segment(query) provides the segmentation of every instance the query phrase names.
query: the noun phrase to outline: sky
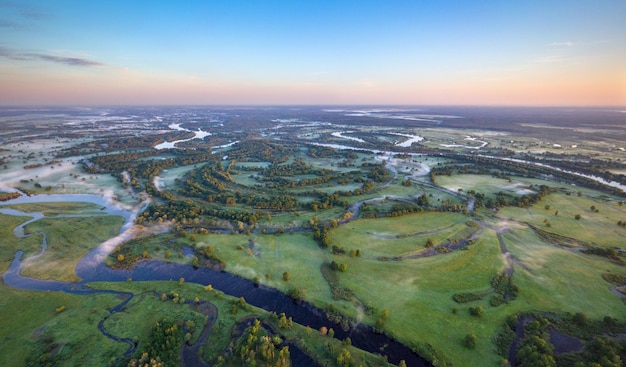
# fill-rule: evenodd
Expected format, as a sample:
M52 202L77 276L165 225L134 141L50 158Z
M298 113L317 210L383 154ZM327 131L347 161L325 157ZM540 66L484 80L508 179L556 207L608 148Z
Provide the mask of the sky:
M0 1L0 105L150 105L297 104L489 105L532 106L626 106L626 0L427 1L320 0L316 1L227 0L219 1L66 0L44 1L26 0Z

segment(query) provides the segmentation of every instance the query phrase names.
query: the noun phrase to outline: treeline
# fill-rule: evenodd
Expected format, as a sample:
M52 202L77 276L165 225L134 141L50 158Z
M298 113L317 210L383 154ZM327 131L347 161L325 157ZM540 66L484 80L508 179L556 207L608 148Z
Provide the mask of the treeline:
M529 207L540 201L540 200L555 190L545 185L541 185L537 188L538 192L532 194L517 196L502 192L498 192L494 198L483 195L472 190L467 193L475 198L475 207L479 208L483 207L492 209L507 206L515 206L523 208Z
M265 214L259 211L252 212L247 210L233 210L221 207L219 208L212 208L205 205L201 205L190 200L173 200L161 205L155 204L149 205L146 209L136 220L137 225L146 222L161 222L171 220L178 222L192 222L195 220L201 220L207 217L219 218L231 221L239 221L251 225L257 222Z
M367 177L371 179L375 182L384 182L388 181L393 177L390 175L390 171L386 168L386 161L382 161L380 164L372 163L364 163L360 166L363 168L371 170L370 171L367 176Z
M338 150L330 147L316 146L310 146L307 151L307 155L313 158L337 158L354 159L358 158L358 154L356 152L349 150Z
M13 192L9 193L0 193L0 201L6 201L14 199L19 197L22 195L18 192Z
M183 189L186 194L190 196L201 197L218 192L223 192L226 188L226 184L233 181L231 176L230 171L235 161L233 161L225 168L219 160L215 162L210 162L199 168L195 169L188 173L187 177L183 184Z
M515 317L509 317L504 330L495 338L499 354L508 359L509 348L515 337L516 328L524 327L523 337L515 354L515 366L534 366L573 367L585 366L620 367L626 360L626 341L612 337L626 331L626 323L611 317L606 316L600 320L589 320L585 313L579 312L574 314L554 315L533 314L520 316L520 321ZM578 338L583 342L579 350L563 353L556 350L550 339L549 331L554 331Z
M59 158L84 155L88 153L105 152L110 152L119 150L140 149L148 149L152 150L154 146L164 142L185 139L196 135L192 132L174 132L164 135L145 135L129 137L117 137L109 139L103 139L95 141L82 143L60 151L55 156Z
M259 162L270 162L273 164L280 164L288 161L290 157L290 152L297 148L291 146L287 146L283 144L273 142L269 140L256 139L254 140L245 140L236 145L228 152L229 158L244 162L248 161Z
M552 168L521 162L484 157L473 155L461 155L449 154L445 156L460 162L456 164L451 164L433 167L431 170L431 178L437 175L445 175L470 173L500 175L504 173L524 177L533 178L550 176L552 180L558 180L574 184L578 186L584 187L600 191L608 194L625 196L626 193L617 188L611 187L591 179L578 175L560 171ZM471 164L469 167L467 163Z
M425 208L419 205L401 202L393 205L389 211L384 212L376 211L372 211L370 206L369 206L364 203L361 208L361 218L370 218L393 217L397 217L410 214L423 212Z
M260 321L257 318L252 326L248 327L238 339L233 349L232 354L228 354L218 357L218 363L214 366L228 366L232 365L254 367L286 367L291 366L291 360L288 346L283 346L283 340L278 336L271 336L261 325Z
M524 155L524 160L533 161L558 167L562 169L578 172L589 175L600 177L610 181L615 181L626 185L626 175L611 172L610 169L619 170L626 170L626 165L624 162L609 160L591 158L585 155L579 154L572 155L570 154L557 154L550 152L546 152L543 159L532 155Z
M181 351L183 343L183 329L178 326L178 324L168 320L160 320L152 329L148 340L142 351L138 353L139 357L130 360L127 367L160 366L177 366L181 364Z
M181 166L191 165L203 162L217 162L221 157L206 151L175 149L169 152L176 157L165 159L143 159L161 154L162 152L154 150L96 156L89 159L81 161L84 171L95 174L98 173L109 173L118 178L121 182L126 182L122 173L126 172L129 176L132 186L139 186L137 179L149 180L161 173L163 169Z

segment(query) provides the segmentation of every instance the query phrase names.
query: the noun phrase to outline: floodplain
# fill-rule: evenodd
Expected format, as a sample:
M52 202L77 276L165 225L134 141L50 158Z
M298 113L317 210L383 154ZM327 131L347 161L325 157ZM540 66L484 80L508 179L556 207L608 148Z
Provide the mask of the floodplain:
M21 119L14 112L1 115L0 258L3 275L1 311L18 316L0 329L0 364L136 366L153 358L171 365L282 365L375 366L398 365L471 366L533 365L538 358L555 366L600 363L593 349L601 342L616 364L626 360L626 248L625 142L615 135L616 126L626 126L622 116L603 111L503 110L433 107L358 113L353 110L317 108L287 109L187 107L107 109L106 120L99 109L24 111ZM293 316L258 296L266 291L298 307ZM384 339L378 346L362 342L362 333ZM81 199L80 193L102 196L102 205ZM234 287L216 280L220 273L231 274ZM606 121L590 131L586 123ZM560 340L577 339L565 347ZM537 350L537 339L547 347Z

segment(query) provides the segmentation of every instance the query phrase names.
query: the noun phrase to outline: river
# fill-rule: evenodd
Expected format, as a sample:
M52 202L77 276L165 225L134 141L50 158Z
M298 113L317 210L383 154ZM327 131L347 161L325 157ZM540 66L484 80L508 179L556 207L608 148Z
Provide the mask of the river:
M158 150L175 148L178 143L189 141L195 139L203 139L207 136L209 136L212 134L199 129L194 132L195 136L191 138L178 140L170 142L164 142L156 145L154 148ZM170 124L168 127L173 130L190 132L192 131L181 127L180 124Z
M289 297L275 289L255 284L251 281L229 273L205 268L195 268L190 265L177 264L154 260L141 262L129 270L114 270L104 265L104 258L113 248L108 240L90 252L78 262L75 271L81 281L73 283L28 278L19 274L23 260L21 251L17 252L9 269L2 276L6 284L17 289L49 291L59 291L82 294L98 293L103 291L89 291L84 285L90 282L125 282L129 278L138 281L177 280L182 277L187 281L204 285L211 284L216 288L228 295L245 298L247 303L277 313L283 312L299 324L306 325L317 330L323 326L334 328L336 338L343 339L350 337L354 346L370 352L386 355L389 361L396 364L404 360L411 366L431 366L428 362L404 345L388 336L374 331L371 327L361 324L345 331L338 325L328 319L324 311L306 302L295 302ZM112 215L120 215L126 219L117 239L130 238L134 219L145 204L130 210L125 210L106 198L95 195L79 195L53 194L49 195L26 196L0 203L0 206L23 203L50 202L89 202L104 206L102 211ZM1 212L6 215L35 216L41 219L44 215L4 209ZM23 224L13 232L17 235L23 233Z

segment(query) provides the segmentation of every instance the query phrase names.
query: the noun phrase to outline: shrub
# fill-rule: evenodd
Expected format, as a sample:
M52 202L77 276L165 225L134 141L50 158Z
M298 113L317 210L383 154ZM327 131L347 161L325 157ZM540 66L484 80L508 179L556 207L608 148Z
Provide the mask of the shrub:
M472 316L481 317L483 313L483 307L481 306L477 306L475 307L471 307L470 306L469 311Z
M463 344L464 346L469 349L475 349L476 345L476 336L473 334L468 334L464 337Z
M453 295L453 300L458 303L465 303L480 300L484 297L483 295L476 293L458 293Z

